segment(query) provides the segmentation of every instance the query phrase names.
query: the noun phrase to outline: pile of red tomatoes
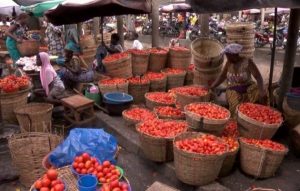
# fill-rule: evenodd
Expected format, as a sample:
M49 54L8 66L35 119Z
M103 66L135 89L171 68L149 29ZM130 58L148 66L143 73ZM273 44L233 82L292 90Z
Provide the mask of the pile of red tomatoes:
M156 72L147 72L144 77L150 80L160 80L165 78L166 77L165 74Z
M132 108L123 112L123 116L124 114L127 118L137 121L142 121L151 120L156 118L156 115L152 112L149 110L144 108L140 108L136 107L137 108Z
M16 92L20 90L28 88L30 84L30 81L28 77L26 76L18 77L14 75L10 75L2 79L0 79L0 88L3 92L7 93L11 93Z
M238 125L236 121L232 119L233 120L229 120L224 129L222 133L222 136L227 137L239 138Z
M208 92L207 88L194 86L183 86L185 87L180 87L174 88L171 90L169 91L173 92L188 96L204 96L208 94Z
M151 92L147 94L146 98L154 102L160 103L162 104L166 104L170 105L175 104L175 99L170 93L162 92Z
M124 78L113 78L109 79L105 79L100 81L100 84L107 85L114 85L123 84L127 82L128 81Z
M163 72L167 74L168 75L177 74L181 74L185 71L181 69L170 68L166 68Z
M58 177L58 172L54 169L49 169L44 175L41 179L37 180L34 184L34 188L39 191L63 191L65 190L65 186L63 182Z
M112 54L107 56L102 60L105 62L113 62L121 59L129 57L128 56L128 54L126 53L115 53L117 54Z
M247 138L242 138L240 139L244 142L255 146L258 147L265 149L269 149L275 151L285 151L286 149L287 148L283 145L279 143L277 143L273 141L268 139L262 140L253 139Z
M155 54L167 54L168 51L166 49L160 48L153 48L149 49L150 53Z
M230 112L226 109L220 106L214 104L208 103L204 103L204 102L202 103L193 103L186 106L186 110L189 112L191 112L201 117L203 117L209 119L216 119L220 120L221 119L225 119L229 118L230 114Z
M149 80L147 78L141 77L131 77L133 78L129 78L128 80L130 84L145 84L149 83Z
M159 116L177 117L184 117L184 114L180 109L168 106L161 106L154 108L154 110L158 115Z

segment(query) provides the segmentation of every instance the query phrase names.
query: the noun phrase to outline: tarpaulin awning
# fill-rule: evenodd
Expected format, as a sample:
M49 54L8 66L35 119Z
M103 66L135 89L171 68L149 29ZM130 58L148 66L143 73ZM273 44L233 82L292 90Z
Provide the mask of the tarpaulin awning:
M11 16L13 12L13 9L15 9L15 11L18 15L21 11L20 10L20 6L17 4L12 0L1 0L0 3L0 15L6 15Z
M46 11L58 5L58 4L63 2L65 0L51 0L43 2L28 6L23 6L22 5L21 10L28 12L32 12L34 15L34 16L38 17L42 17Z
M300 0L231 0L233 1L225 0L186 0L191 6L194 11L198 13L209 13L226 12L243 10L257 8L277 7L288 8L300 8Z
M171 3L173 4L164 5L160 7L159 11L162 12L168 13L173 12L191 12L193 11L190 5L186 3Z
M36 4L41 2L48 1L46 0L12 0L15 2L19 5L23 6L27 6Z
M50 22L56 25L69 24L77 23L85 21L95 17L106 16L122 15L129 14L145 14L151 12L151 0L79 0L81 1L75 0L66 0L55 8L47 11L45 14Z

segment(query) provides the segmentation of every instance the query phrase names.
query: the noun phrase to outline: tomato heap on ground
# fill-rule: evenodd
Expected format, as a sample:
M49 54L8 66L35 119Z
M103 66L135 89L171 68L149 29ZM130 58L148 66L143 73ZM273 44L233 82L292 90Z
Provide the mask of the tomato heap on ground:
M149 49L150 53L159 54L167 54L167 50L162 48L158 48L154 47L154 48Z
M270 107L262 105L250 103L242 103L238 108L239 111L248 117L257 121L268 124L278 124L282 123L283 119L281 113L275 110Z
M184 72L185 71L181 69L171 68L166 68L163 72L167 74L167 75L176 74L180 74Z
M114 85L123 84L127 82L128 81L124 78L113 78L109 79L104 79L100 81L100 84L107 85Z
M220 106L214 104L208 103L193 103L186 106L186 110L195 114L201 117L203 117L209 119L227 119L230 115L229 111L226 109Z
M49 169L43 177L35 182L34 184L34 188L39 191L64 191L65 187L64 183L58 178L58 172L54 169Z
M3 92L7 93L11 93L16 92L20 90L25 89L29 87L30 81L28 77L26 76L18 77L14 75L10 75L2 79L0 79L0 89L4 91Z
M128 191L129 189L128 184L124 182L120 182L117 180L114 181L108 184L104 184L101 188L100 191Z
M238 125L236 121L232 119L233 120L229 120L224 129L222 133L222 136L227 137L239 138Z
M178 93L183 95L192 96L204 96L208 94L208 92L207 88L194 86L186 86L182 87L179 87L171 89L170 92Z
M171 138L175 137L180 134L186 131L187 129L187 123L182 121L168 120L163 120L155 119L157 120L152 120L143 122L139 125L138 130L140 132L150 136L162 138Z
M165 104L170 104L168 105L175 104L175 99L170 93L162 92L151 92L147 94L147 99L148 99L155 102Z
M133 78L129 78L128 80L130 84L145 84L149 83L149 79L148 78L140 77L131 77Z
M246 138L242 138L240 139L244 142L255 146L258 147L265 149L269 149L275 151L285 151L286 149L287 148L283 145L279 143L277 143L269 139L261 140Z
M143 76L146 78L150 80L160 80L164 78L165 78L165 74L157 72L148 72Z
M73 169L79 174L90 174L94 173L96 169L95 168L100 165L100 164L96 158L95 157L91 157L88 153L84 153L80 155L75 157L73 162L72 165Z
M154 111L160 116L178 117L183 117L185 116L183 112L180 109L168 106L161 106L154 108Z
M126 52L122 53L120 53L112 54L107 56L102 60L105 62L109 62L118 61L116 60L122 59L128 57L128 53L124 53Z
M222 154L228 151L228 147L226 143L220 141L220 139L213 135L203 135L196 138L189 138L181 140L175 142L175 146L179 149L184 151L189 152L208 155Z
M144 108L132 108L130 109L123 112L125 113L123 113L127 118L138 121L142 121L151 120L156 118L155 114L149 110Z
M237 140L238 139L236 139L232 137L224 137L220 138L228 145L228 150L231 151L229 152L234 151L239 148L239 144Z

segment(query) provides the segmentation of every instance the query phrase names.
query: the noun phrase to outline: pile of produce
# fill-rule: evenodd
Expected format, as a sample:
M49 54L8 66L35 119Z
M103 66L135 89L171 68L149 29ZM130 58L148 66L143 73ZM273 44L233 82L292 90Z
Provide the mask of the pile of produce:
M220 106L214 104L208 103L193 103L186 106L186 111L191 112L201 117L203 117L209 119L225 119L229 118L230 114L230 112L226 109Z
M237 122L234 120L229 120L225 127L225 128L222 133L222 136L226 137L230 137L237 138L239 137L238 126Z
M98 160L94 157L92 157L87 153L83 153L82 155L76 156L72 164L73 169L79 174L94 174L96 171L97 166L101 165L100 164Z
M257 147L259 147L263 149L267 149L275 151L285 151L286 149L287 148L283 145L279 143L277 143L269 139L261 140L245 138L241 138L242 141L249 144L253 145Z
M156 118L155 114L149 110L144 108L140 108L136 107L137 108L134 108L124 111L123 114L124 115L128 118L132 120L138 121L142 121L151 120Z
M162 104L166 104L170 105L175 104L175 99L170 93L162 92L151 92L146 95L146 98L154 102L160 103Z
M179 51L189 51L189 49L184 47L176 46L169 49L172 49L170 50Z
M128 184L124 182L120 182L117 180L114 181L108 184L104 184L101 188L100 191L128 191L129 189L129 188Z
M164 78L165 78L165 74L156 72L148 72L143 76L146 78L150 80L160 80Z
M20 90L28 88L30 84L30 81L28 77L26 76L18 77L14 75L10 75L2 79L0 79L0 88L3 92L7 93L11 93L16 92Z
M237 149L238 149L239 145L238 141L236 141L238 140L232 137L222 137L222 139L228 146L228 148L229 152L234 151Z
M32 65L36 65L36 56L31 56L33 57L22 57L18 60L16 62L17 65L19 66Z
M192 96L204 96L208 94L208 92L207 88L202 87L198 86L200 87L192 86L186 86L182 87L179 87L171 89L170 92L175 93L179 93L183 95Z
M100 81L100 84L105 85L112 85L123 84L127 82L128 81L124 78L113 78L109 79L105 79Z
M127 52L130 53L143 55L148 54L148 50L144 50L134 49L128 49Z
M181 69L170 68L166 68L163 72L167 74L168 75L179 74L181 74L185 71Z
M281 124L283 120L281 113L275 110L270 107L262 105L250 103L242 103L238 108L239 112L240 112L250 118L263 123L268 124Z
M149 49L150 53L157 54L166 54L167 52L167 50L162 48L153 48Z
M126 53L118 53L116 54L111 54L107 56L102 60L105 62L113 62L121 59L129 57L128 56L128 54Z
M122 175L120 171L116 166L112 164L108 161L104 161L101 166L101 164L95 167L95 172L93 172L93 175L97 176L98 179L101 184L110 183L115 182L113 181L118 181L121 177Z
M175 137L180 134L186 131L187 129L187 123L182 121L168 120L162 120L156 119L158 120L149 120L142 123L138 126L137 130L140 132L150 136L161 138L171 138Z
M154 107L155 114L156 112L158 116L173 117L177 118L181 118L185 116L183 112L180 109L168 106L159 106L155 108Z
M34 188L39 191L64 191L65 187L64 183L58 177L58 172L54 169L49 169L44 175L41 179L37 180L34 184Z
M149 79L148 78L140 77L131 77L133 78L129 78L128 80L130 84L134 84L138 85L139 84L145 84L149 83Z
M213 135L209 135L207 134L196 138L192 138L180 140L175 142L175 146L179 149L188 152L203 154L208 155L222 154L228 151L228 147L226 143L221 141L220 140L220 139Z

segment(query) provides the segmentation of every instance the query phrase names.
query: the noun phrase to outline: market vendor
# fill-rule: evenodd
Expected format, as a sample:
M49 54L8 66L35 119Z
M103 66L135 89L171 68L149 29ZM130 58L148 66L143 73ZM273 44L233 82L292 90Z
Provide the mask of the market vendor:
M49 55L44 52L40 52L36 57L36 65L41 66L40 75L41 84L48 100L52 100L61 98L64 95L65 87L62 81L52 66L50 62Z
M252 59L245 58L239 55L244 47L238 44L230 44L225 47L224 52L227 58L227 61L221 73L214 83L209 88L214 89L227 79L227 84L228 84L226 92L226 97L229 105L229 109L234 116L236 108L240 103L245 102L252 102L254 103L260 101L261 103L265 102L267 95L265 89L264 91L263 79L257 67ZM252 74L255 79L257 83L252 80Z
M63 56L64 48L62 34L63 31L62 30L63 28L59 26L55 26L51 23L46 20L47 27L45 32L46 34L49 53L51 55L59 56Z
M21 55L17 47L17 43L22 43L23 40L26 39L26 33L27 29L26 25L28 17L29 16L25 13L21 13L16 19L10 26L6 32L7 37L6 42L6 46L11 58L14 62L15 63L21 56Z
M59 72L59 74L67 87L71 88L78 83L84 83L93 82L94 78L94 74L93 70L86 65L84 61L79 55L76 50L78 49L72 44L67 44L65 48L65 61L64 66Z
M117 33L113 33L111 36L111 43L109 47L104 43L102 43L103 45L107 50L109 54L112 54L119 53L123 52L123 48L121 44L120 43L120 38L118 34Z

